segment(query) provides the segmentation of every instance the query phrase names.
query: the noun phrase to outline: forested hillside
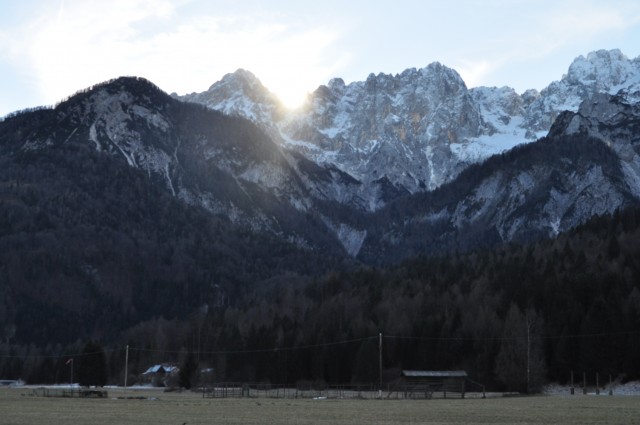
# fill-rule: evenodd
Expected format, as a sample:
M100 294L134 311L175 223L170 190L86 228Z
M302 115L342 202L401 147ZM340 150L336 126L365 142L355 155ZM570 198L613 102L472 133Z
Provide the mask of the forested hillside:
M87 145L81 146L69 144L52 150L29 152L0 160L0 339L4 342L44 344L55 342L65 344L80 338L96 338L112 341L124 327L156 316L183 317L202 305L223 305L237 298L249 284L283 273L317 273L336 262L317 252L312 259L306 252L278 239L232 225L228 219L185 204L154 183L143 171L130 167L123 161L115 161Z
M119 341L107 343L110 382L116 382L122 377L123 347L129 343L134 376L151 363L165 361L184 362L190 352L201 367L214 367L219 380L258 381L293 384L306 379L333 383L378 382L378 332L383 334L384 382L392 381L402 369L465 369L474 379L492 387L527 391L526 359L529 354L531 372L529 390L534 390L547 380L567 382L571 371L624 379L640 379L638 332L640 328L640 209L632 208L611 216L600 217L557 239L530 245L508 245L495 250L441 258L417 258L387 269L362 268L334 272L318 279L282 278L248 288L236 305L192 314L187 320L152 319L130 328ZM41 358L22 359L2 357L0 373L39 382L54 379L55 361ZM58 370L67 353L81 351L81 344L42 348L3 344L2 354L55 356Z

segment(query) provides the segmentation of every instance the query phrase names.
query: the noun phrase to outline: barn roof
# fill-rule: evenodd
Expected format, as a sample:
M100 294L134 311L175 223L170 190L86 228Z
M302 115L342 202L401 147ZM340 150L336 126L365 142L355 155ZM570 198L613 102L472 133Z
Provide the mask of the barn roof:
M460 378L467 377L466 371L431 371L409 370L402 370L402 376L409 377L425 377L439 378L458 377Z

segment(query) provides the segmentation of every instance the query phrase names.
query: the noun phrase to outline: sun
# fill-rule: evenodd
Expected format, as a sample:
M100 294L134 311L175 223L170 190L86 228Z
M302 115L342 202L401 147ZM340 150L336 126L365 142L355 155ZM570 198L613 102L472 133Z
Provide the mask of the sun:
M311 79L302 77L301 73L284 75L265 72L266 76L264 78L263 83L266 88L278 98L287 109L296 109L302 106L308 98L309 93L317 88L318 83L314 83Z
M278 98L283 104L286 108L291 109L297 109L303 105L308 96L308 92L298 92L291 90L284 90L282 91L276 91L275 93Z
M302 88L295 84L288 85L282 84L278 86L270 87L269 88L287 109L296 109L302 106L308 97L309 90Z

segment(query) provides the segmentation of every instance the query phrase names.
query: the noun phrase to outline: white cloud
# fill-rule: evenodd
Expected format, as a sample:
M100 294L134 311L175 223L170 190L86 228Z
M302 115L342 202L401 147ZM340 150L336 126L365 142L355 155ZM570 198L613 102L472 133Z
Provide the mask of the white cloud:
M482 84L486 79L499 65L496 61L492 62L485 59L481 59L476 61L468 60L461 60L457 63L453 65L460 75L468 88L475 87Z
M164 19L170 15L172 9L169 1L159 0L115 0L110 2L94 1L75 1L62 3L56 15L43 14L30 25L33 29L26 35L28 62L38 77L41 91L49 101L54 101L76 90L103 80L117 76L128 68L129 64L134 64L140 60L140 44L132 41L140 36L140 31L145 20L154 19Z
M583 4L570 10L563 9L553 14L546 19L546 29L542 29L552 37L560 37L561 40L568 41L575 38L591 37L597 35L601 32L625 28L633 22L634 18L633 14L626 14L624 10L618 10L610 8L604 3L596 4Z
M469 87L480 85L512 85L518 89L539 88L560 77L574 57L596 49L618 47L631 57L640 53L635 46L640 22L640 4L637 0L605 2L590 0L517 0L462 1L458 3L412 2L401 0L392 11L381 2L362 5L334 0L317 3L288 1L166 0L66 0L55 3L49 0L25 0L20 19L5 19L0 35L0 73L8 70L19 83L6 84L20 100L28 90L9 87L30 83L42 94L37 104L53 103L77 90L120 75L138 75L148 78L166 90L181 93L204 90L227 73L242 67L251 71L268 87L291 100L339 75L349 81L363 79L371 72L401 72L404 68L424 66L430 61L439 61L458 70ZM3 87L3 97L10 98Z
M26 64L36 77L39 89L48 103L52 103L78 90L104 80L123 75L136 75L148 78L166 90L180 93L203 90L226 73L243 67L256 74L266 86L290 102L301 100L305 93L315 88L319 81L326 81L347 58L343 55L328 56L329 48L340 38L339 30L328 26L309 27L267 19L258 19L242 16L212 16L202 15L180 16L176 11L181 7L164 0L116 0L111 2L95 1L65 1L53 14L51 9L45 11L20 30L12 51L13 62Z
M622 34L640 23L640 5L636 2L616 2L614 6L609 2L582 0L578 1L569 0L560 2L545 2L534 9L531 2L524 1L519 4L522 9L521 19L516 21L511 19L507 22L487 21L487 34L479 32L474 40L467 46L460 47L452 64L459 72L469 87L480 85L517 85L519 90L535 87L540 88L561 76L575 57L596 49L622 47L617 45L601 45L599 40L604 40L613 35Z
M330 28L304 28L278 23L261 23L248 18L228 18L202 18L180 27L175 32L160 34L146 47L148 60L160 66L165 61L165 70L158 75L159 85L172 86L172 90L183 92L196 89L203 90L223 74L242 67L254 72L268 88L290 100L317 86L317 82L328 78L342 62L328 59L327 52L338 37L337 31ZM173 67L166 63L169 59L176 62ZM169 58L164 54L168 51L176 56Z
M577 44L591 44L596 40L604 38L608 34L625 29L637 24L640 11L637 6L632 5L625 8L611 8L608 3L594 3L590 2L578 3L571 2L567 4L558 1L558 6L552 13L542 16L538 19L537 29L529 41L538 46L537 56L547 54ZM602 46L593 46L594 50Z

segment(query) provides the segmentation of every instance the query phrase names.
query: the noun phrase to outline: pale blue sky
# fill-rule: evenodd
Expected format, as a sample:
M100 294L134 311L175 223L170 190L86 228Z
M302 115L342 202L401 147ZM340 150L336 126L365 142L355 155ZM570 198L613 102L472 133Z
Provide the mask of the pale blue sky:
M529 88L542 89L552 81L560 79L574 58L594 50L618 48L631 59L640 55L640 2L636 0L603 1L599 0L540 0L358 1L338 0L306 1L210 0L0 0L0 116L22 108L52 104L76 91L105 80L123 75L135 75L147 78L168 92L184 93L205 90L225 74L243 68L250 70L270 89L291 104L333 77L341 77L347 82L364 80L371 73L398 73L407 68L421 68L436 60L457 70L469 87L510 85L520 93Z

